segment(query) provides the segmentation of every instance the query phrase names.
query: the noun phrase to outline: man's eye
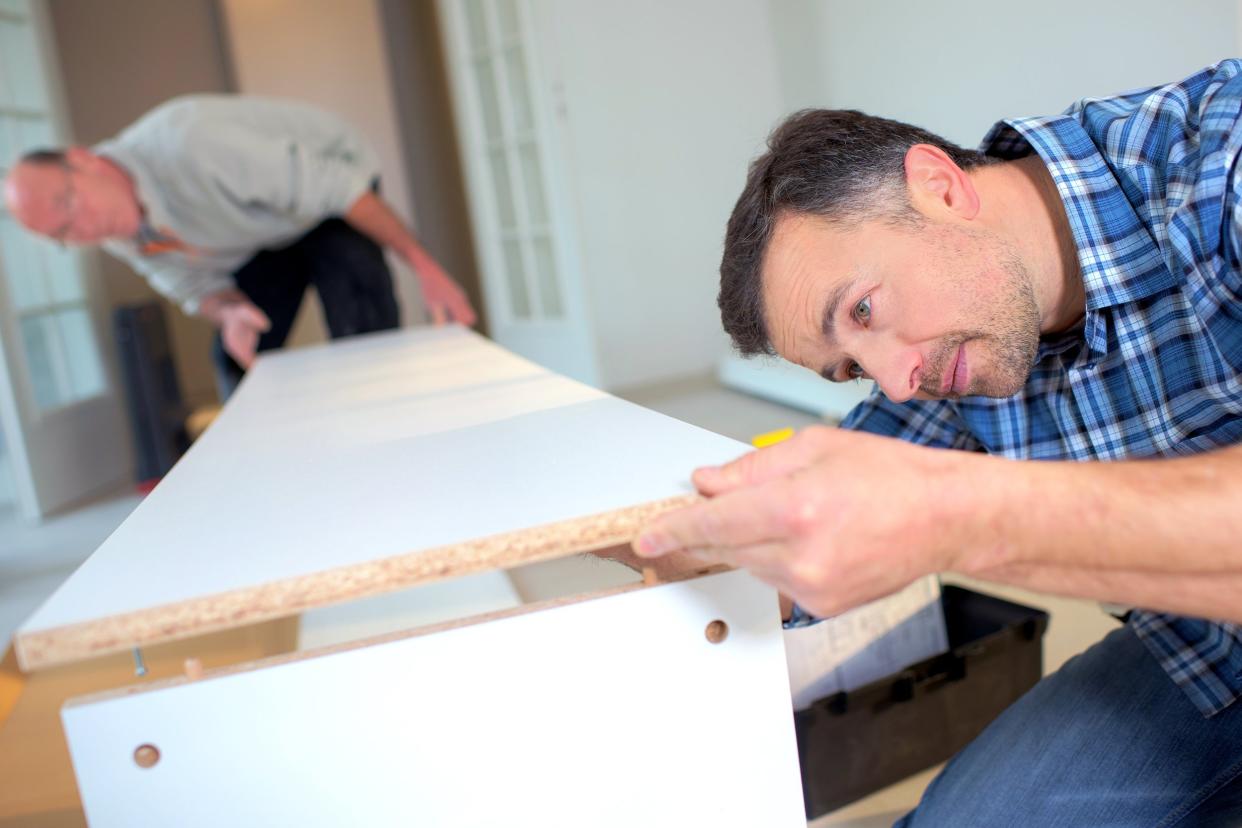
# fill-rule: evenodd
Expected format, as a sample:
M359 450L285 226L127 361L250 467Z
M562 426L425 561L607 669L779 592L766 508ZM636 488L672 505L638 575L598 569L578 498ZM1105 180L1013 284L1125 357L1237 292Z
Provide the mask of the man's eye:
M860 364L856 362L851 362L847 369L847 375L849 379L857 380L862 378L865 376L865 372Z
M871 321L871 299L869 295L862 299L854 306L853 313L855 320L865 325Z

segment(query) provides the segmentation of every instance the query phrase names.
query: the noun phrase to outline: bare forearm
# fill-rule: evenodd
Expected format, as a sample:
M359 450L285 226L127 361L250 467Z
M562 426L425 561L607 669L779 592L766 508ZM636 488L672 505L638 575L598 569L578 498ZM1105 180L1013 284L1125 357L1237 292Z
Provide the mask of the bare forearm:
M1104 571L1031 564L1025 564L972 572L976 578L1038 591L1190 616L1242 623L1242 575L1192 574Z
M421 245L400 219L379 196L369 192L357 199L344 216L347 222L382 246L391 248L415 270L419 279L425 305L433 323L455 322L467 326L475 325L477 315L463 290Z
M358 198L345 214L344 219L353 227L366 235L380 245L392 249L416 267L420 258L428 255L402 221L383 199L374 193L368 192Z
M1242 611L1242 465L1242 450L1234 448L1176 460L1075 463L990 463L979 487L987 516L955 567L972 575L1060 593L1210 617L1237 618Z
M642 530L633 548L646 561L692 549L697 557L744 567L820 616L834 615L899 589L924 574L951 571L1046 591L1211 618L1238 619L1242 609L1242 446L1177 460L1072 463L1020 461L911 445L899 440L841 430L811 428L780 444L751 453L723 466L697 469L693 480L706 499L660 516Z

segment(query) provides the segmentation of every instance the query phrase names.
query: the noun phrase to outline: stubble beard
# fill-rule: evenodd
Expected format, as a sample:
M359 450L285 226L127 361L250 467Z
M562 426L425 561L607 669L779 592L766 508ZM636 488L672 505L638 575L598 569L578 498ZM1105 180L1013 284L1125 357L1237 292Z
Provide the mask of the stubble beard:
M956 357L959 348L966 342L979 343L968 355L970 385L963 393L949 393L947 397L982 396L1000 398L1012 396L1022 389L1030 375L1039 347L1039 313L1030 276L1023 264L1010 250L998 260L1005 277L980 327L949 332L937 347L930 361L932 368L923 374L936 385L922 388L923 392L936 397L941 397L939 384L946 370Z

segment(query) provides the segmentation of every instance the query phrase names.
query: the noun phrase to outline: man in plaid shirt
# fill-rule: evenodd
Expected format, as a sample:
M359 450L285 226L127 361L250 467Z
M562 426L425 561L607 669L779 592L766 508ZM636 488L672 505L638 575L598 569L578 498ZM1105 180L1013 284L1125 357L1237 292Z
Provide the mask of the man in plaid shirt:
M1133 607L1124 626L1037 685L950 763L902 825L1242 825L1242 576L1242 171L1242 62L1229 59L1176 83L1110 98L1084 100L1057 117L1002 120L975 153L912 126L848 111L804 110L780 125L753 166L727 228L720 295L723 323L741 353L776 353L836 381L873 378L880 390L851 413L840 430L811 429L782 444L694 474L708 501L655 521L635 543L640 557L689 550L698 558L744 566L795 599L794 623L836 613L889 593L927 573L946 571Z

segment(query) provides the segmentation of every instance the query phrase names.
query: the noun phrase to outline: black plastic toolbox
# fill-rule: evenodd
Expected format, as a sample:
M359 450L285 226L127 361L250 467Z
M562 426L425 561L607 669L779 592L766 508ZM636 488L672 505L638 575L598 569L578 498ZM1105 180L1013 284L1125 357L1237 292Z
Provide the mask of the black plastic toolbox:
M835 693L794 714L807 816L811 820L951 757L1040 679L1042 672L1042 637L1049 621L1046 612L959 587L944 586L941 599L947 627L950 651L917 663L899 673L848 692Z

